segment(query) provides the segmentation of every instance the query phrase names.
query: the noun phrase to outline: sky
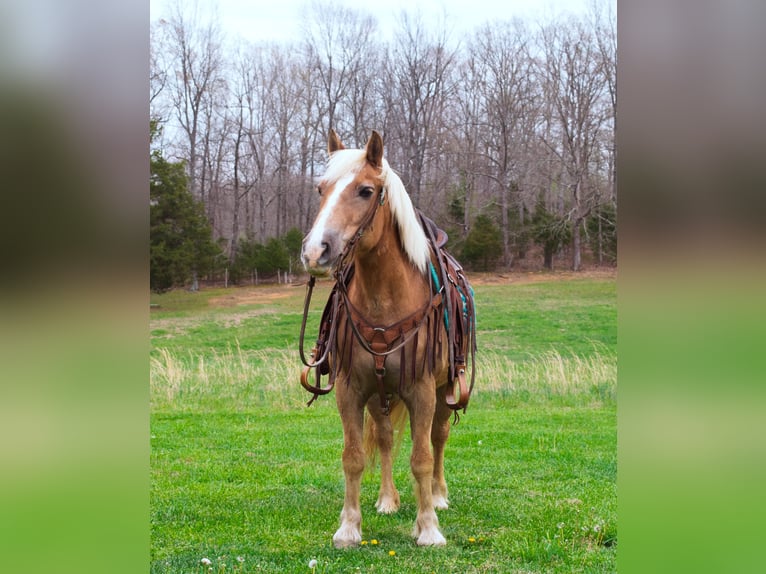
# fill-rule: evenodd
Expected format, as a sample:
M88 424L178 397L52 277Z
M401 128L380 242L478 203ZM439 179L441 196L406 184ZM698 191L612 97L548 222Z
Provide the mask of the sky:
M357 0L334 0L349 7L370 12L377 19L383 34L388 36L396 24L397 17L403 9L412 12L419 10L425 18L437 18L446 11L449 26L457 36L491 20L509 20L515 17L533 21L548 20L550 16L567 13L582 14L587 12L592 0L381 0L377 2L362 3ZM301 20L309 0L200 0L200 8L214 6L218 13L223 30L232 40L239 36L251 42L298 42L301 37ZM177 0L150 0L151 21L168 16L170 6Z

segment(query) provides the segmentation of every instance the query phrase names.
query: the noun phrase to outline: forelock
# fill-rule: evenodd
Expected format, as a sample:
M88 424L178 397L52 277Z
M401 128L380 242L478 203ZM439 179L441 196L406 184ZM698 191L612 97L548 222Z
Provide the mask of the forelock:
M343 177L349 174L356 174L363 168L366 162L366 158L364 150L352 149L344 149L333 152L329 158L325 172L320 179L329 184L333 184Z

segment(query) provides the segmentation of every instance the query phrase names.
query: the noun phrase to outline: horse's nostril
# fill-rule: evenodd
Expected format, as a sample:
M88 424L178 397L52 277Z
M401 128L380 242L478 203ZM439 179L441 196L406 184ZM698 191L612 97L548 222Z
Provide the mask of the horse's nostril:
M326 259L328 257L329 253L330 247L329 243L325 242L322 242L321 247L322 245L322 253L320 257L320 260Z

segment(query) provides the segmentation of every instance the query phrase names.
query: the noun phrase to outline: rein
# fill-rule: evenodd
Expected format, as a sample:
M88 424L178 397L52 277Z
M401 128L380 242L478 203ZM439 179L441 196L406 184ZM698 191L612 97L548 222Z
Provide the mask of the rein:
M335 371L330 369L327 361L337 334L339 303L336 294L343 275L350 264L356 245L372 222L380 206L384 205L385 200L382 187L379 195L368 212L354 235L336 260L334 275L336 282L320 321L320 332L315 346L310 353L310 360L306 359L304 350L305 330L313 291L316 281L316 277L312 275L308 280L301 326L299 348L300 358L305 367L302 371L300 381L303 387L315 396L308 402L309 406L318 396L329 393L334 386L335 378ZM312 386L308 381L308 374L312 368L317 369L316 374L317 384ZM321 375L330 373L330 378L327 387L321 388ZM315 356L322 346L324 347L319 358ZM327 324L331 325L328 332Z

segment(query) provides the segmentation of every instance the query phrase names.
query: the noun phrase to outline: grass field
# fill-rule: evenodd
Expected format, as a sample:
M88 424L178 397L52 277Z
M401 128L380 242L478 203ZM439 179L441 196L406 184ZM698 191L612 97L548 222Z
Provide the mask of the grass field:
M548 280L500 284L475 280L480 356L476 390L466 413L452 431L445 464L451 504L438 518L449 545L440 549L417 548L409 535L416 513L408 462L409 442L406 436L393 474L402 496L402 509L394 516L378 516L373 509L378 487L378 469L364 476L362 494L364 544L358 549L338 551L331 544L343 500L342 433L332 394L305 408L308 395L299 387L297 342L304 289L290 286L178 292L152 297L151 348L151 572L310 572L309 560L317 560L315 572L616 572L616 290L613 276L562 281L552 275ZM322 283L316 294L309 333L313 335L329 286Z

